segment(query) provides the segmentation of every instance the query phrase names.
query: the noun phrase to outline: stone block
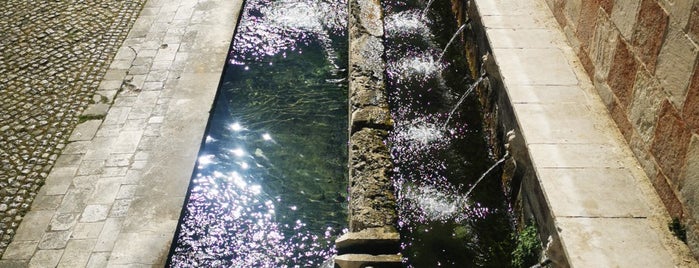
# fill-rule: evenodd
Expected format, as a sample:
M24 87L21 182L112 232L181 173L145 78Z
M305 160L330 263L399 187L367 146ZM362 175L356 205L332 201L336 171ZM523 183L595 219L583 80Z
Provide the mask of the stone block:
M663 88L668 95L671 102L677 107L683 107L689 84L693 74L698 51L697 46L681 31L671 29L666 38L657 60L657 68L655 74L659 80Z
M65 249L62 257L59 263L58 267L63 268L84 267L86 266L90 256L95 243L95 239L90 239L80 240L74 239L70 240Z
M71 167L61 167L55 168L51 171L46 179L45 184L41 192L46 195L60 195L65 194L68 190L75 175L78 169L77 167Z
M691 137L691 133L686 127L679 113L668 101L664 101L660 113L651 148L651 152L655 157L664 174L669 178L672 183L677 183L681 174L681 170L685 162L688 146Z
M599 127L604 124L599 118L592 113L589 108L584 105L576 103L564 103L528 104L514 104L513 108L515 115L522 126L522 132L528 143L608 143L612 142L607 131Z
M386 255L353 254L345 254L334 257L335 266L342 268L367 268L371 267L394 268L398 268L403 267L402 262L402 258L400 254Z
M600 6L607 15L609 15L612 13L614 5L614 0L600 0Z
M508 83L516 85L577 85L579 81L568 62L566 57L561 50L553 48L535 49L526 48L524 49L509 49L493 49L494 57L502 72L504 78ZM526 67L528 66L536 66L536 68Z
M581 47L578 51L577 55L580 60L580 62L584 69L586 74L589 76L587 77L593 78L595 74L595 67L590 57L590 53L586 50L589 48Z
M645 143L650 143L653 137L661 106L664 99L660 86L656 79L643 68L640 68L636 76L636 80L633 87L633 95L629 109L629 120L640 137Z
M636 187L628 187L637 183L627 169L607 169L585 168L583 169L541 169L539 173L539 179L550 205L554 217L648 217L649 208L640 196Z
M97 239L94 249L95 252L108 252L112 250L121 230L123 219L119 218L108 218L104 223L103 227Z
M356 253L377 255L380 254L396 254L400 252L400 235L395 227L389 226L391 227L368 228L357 232L350 232L343 235L338 238L335 243L338 255L349 253Z
M674 267L671 256L662 243L656 232L650 225L647 219L627 218L557 218L557 224L561 237L564 237L563 244L566 249L571 267Z
M357 6L359 12L354 13L357 17L360 24L366 32L373 36L382 37L384 32L383 25L383 18L381 5L380 1L376 0L356 0ZM350 3L354 3L356 1L350 1Z
M110 106L108 103L95 103L97 104L92 104L88 106L84 112L81 114L84 116L105 116Z
M38 245L39 249L63 249L67 244L70 238L71 232L69 229L68 231L48 232L44 233L41 240Z
M46 231L54 213L51 211L29 211L25 216L14 237L14 241L27 241L29 240L36 241L40 240L42 235L44 231Z
M628 118L627 113L627 109L621 106L617 100L608 107L610 116L616 124L622 135L628 143L632 137L634 132L633 127Z
M384 142L386 131L364 128L354 133L350 138L350 149L349 153L350 167L349 204L349 213L350 231L354 232L369 228L391 226L397 221L397 217L395 208L396 204L390 173L393 168L388 149Z
M57 267L58 263L61 258L63 254L63 250L38 250L34 255L30 261L27 267L34 268Z
M172 233L164 234L140 233L121 233L118 238L115 246L110 257L109 264L124 265L131 265L135 263L143 264L152 267L164 262L167 255L166 253L169 248L172 237Z
M607 82L614 94L617 98L624 113L631 100L633 86L638 68L638 64L628 45L624 41L620 41L617 45L609 73Z
M585 49L589 48L592 37L594 33L598 16L598 12L600 7L600 0L593 0L591 1L587 1L581 8L580 15L577 22L576 36L580 43L581 49Z
M695 133L699 133L699 67L695 65L694 70L685 100L684 105L682 112L683 113L683 117L689 128Z
M633 33L634 27L640 8L640 1L636 0L615 0L615 7L612 11L611 20L619 30L622 36L627 40L631 40Z
M669 21L667 14L659 4L657 0L642 0L634 32L632 36L631 43L637 50L637 55L647 67L652 74L655 70L656 62Z
M372 36L364 35L350 41L349 54L350 64L350 75L354 76L356 72L378 80L383 81L384 79L385 62L383 60L383 55L384 47L381 38Z
M577 24L580 18L580 14L582 9L582 5L587 5L589 0L585 0L583 4L583 0L566 0L565 2L564 11L567 18L568 22L567 26L575 30L578 26Z
M37 247L38 243L37 241L14 241L7 247L2 256L3 259L12 260L27 260L31 258L35 251Z
M76 213L57 213L53 218L50 224L50 226L49 230L52 231L63 231L70 230L74 226L77 221L77 217L80 215Z
M699 2L695 1L691 1L693 2L689 16L688 21L686 28L686 32L694 42L699 42Z
M392 129L393 125L393 120L390 115L390 112L387 107L368 106L355 110L351 115L351 128L353 132L366 127L388 130Z
M106 220L110 207L109 205L102 205L98 204L96 205L87 205L84 210L80 218L80 222L96 222Z
M614 54L614 51L617 46L619 35L614 25L613 25L603 10L597 10L597 21L589 48L590 58L595 67L596 72L593 81L597 82L599 81L604 82L607 78Z
M89 141L94 137L102 122L102 120L89 120L82 123L76 126L76 127L69 138L69 141Z
M693 5L696 1L689 1L667 0L660 0L659 3L669 14L670 26L672 28L680 30L684 30L688 23L691 13L692 13Z
M695 221L699 222L699 135L693 133L689 146L687 154L687 158L680 183L680 192L682 199L685 203L691 218Z
M624 158L621 151L618 147L602 144L529 144L530 153L532 158L532 162L539 164L535 168L539 169L546 168L623 168L624 164L620 160Z
M683 219L684 215L682 205L677 195L670 184L669 179L662 172L658 172L655 176L650 176L651 182L653 186L658 194L661 200L671 217Z

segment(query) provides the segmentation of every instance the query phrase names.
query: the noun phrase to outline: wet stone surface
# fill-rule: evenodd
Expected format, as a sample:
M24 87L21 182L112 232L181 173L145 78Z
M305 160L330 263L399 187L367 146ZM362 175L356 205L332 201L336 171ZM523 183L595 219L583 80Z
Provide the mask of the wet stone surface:
M0 161L0 256L4 253L18 226L55 162L77 123L81 120L80 115L90 104L107 102L108 98L95 95L100 82L117 50L125 38L145 0L98 1L43 1L5 0L0 11L0 89Z

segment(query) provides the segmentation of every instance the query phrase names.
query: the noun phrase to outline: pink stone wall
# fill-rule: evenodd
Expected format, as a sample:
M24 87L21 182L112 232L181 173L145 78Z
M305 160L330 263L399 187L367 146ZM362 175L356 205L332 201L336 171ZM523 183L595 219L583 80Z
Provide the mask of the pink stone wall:
M545 0L579 57L581 62L622 133L636 155L672 217L677 217L687 224L690 247L699 257L699 69L697 62L699 35L699 1L683 0Z

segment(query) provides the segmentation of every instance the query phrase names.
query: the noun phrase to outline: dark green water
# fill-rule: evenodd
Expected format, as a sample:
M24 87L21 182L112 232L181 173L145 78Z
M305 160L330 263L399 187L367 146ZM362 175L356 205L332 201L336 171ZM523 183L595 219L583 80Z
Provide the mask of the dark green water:
M334 239L346 228L347 184L347 96L346 71L336 66L346 66L345 6L339 1L261 1L249 0L246 4L217 96L186 201L172 248L169 263L170 267L317 267L334 254Z

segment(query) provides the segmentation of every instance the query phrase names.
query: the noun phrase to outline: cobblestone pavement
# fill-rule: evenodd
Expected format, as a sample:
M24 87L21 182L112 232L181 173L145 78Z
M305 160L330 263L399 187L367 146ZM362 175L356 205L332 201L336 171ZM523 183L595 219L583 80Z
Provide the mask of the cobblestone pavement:
M33 0L3 0L0 14L0 97L0 256L4 253L16 230L67 142L68 137L78 122L85 119L79 116L91 104L111 101L110 92L104 96L95 94L111 60L127 35L145 0L69 0L55 1Z

